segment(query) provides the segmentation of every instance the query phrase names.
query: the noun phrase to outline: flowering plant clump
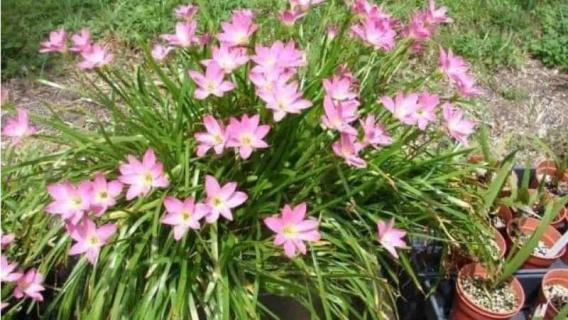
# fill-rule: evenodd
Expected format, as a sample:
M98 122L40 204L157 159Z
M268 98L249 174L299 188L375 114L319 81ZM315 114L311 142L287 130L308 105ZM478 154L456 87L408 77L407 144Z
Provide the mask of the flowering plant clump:
M485 229L464 199L475 199L461 179L470 173L460 164L476 125L462 105L478 91L465 61L433 43L438 28L452 20L432 1L405 22L389 14L386 9L362 0L348 4L325 1L291 0L285 9L272 15L261 15L253 9L235 9L227 21L218 22L208 8L185 4L175 9L175 31L157 37L150 46L143 46L144 62L137 66L116 64L109 46L92 41L89 29L81 29L68 44L66 30L53 31L40 51L76 56L78 73L91 100L106 111L109 120L99 120L95 131L75 127L58 117L29 116L24 109L4 126L3 135L12 139L12 149L40 139L58 145L56 152L6 164L2 180L5 193L2 229L15 233L16 242L2 260L2 280L14 285L1 288L8 314L31 311L23 305L49 295L38 307L39 312L59 318L206 319L253 319L274 315L262 299L268 294L294 297L315 317L380 319L394 317L399 272L414 273L407 259L411 238L434 238L450 244L466 240ZM456 90L440 92L445 74ZM40 128L48 125L59 133L37 131L30 119ZM321 309L312 307L316 300L321 302ZM29 269L16 269L16 262Z

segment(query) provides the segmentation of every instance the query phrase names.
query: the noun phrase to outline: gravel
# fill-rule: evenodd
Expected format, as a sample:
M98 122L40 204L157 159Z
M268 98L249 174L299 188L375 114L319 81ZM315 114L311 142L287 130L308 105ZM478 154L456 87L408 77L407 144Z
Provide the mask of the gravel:
M487 310L500 313L505 313L513 311L517 303L517 296L510 286L506 282L494 288L489 288L486 281L484 279L477 277L468 277L458 280L460 281L465 294L468 299Z
M556 284L552 285L544 286L544 291L545 295L550 302L559 310L563 308L564 306L568 304L568 288L560 284Z
M551 248L543 242L544 241L539 240L537 245L533 250L532 256L542 257L545 257ZM527 243L532 235L521 235L519 240L521 245L521 246Z

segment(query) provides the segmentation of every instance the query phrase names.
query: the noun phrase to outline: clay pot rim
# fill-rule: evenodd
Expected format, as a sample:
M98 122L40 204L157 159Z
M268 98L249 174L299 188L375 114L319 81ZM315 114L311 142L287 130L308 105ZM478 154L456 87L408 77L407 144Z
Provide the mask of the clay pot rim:
M484 277L487 272L485 267L478 263L472 263L462 267L458 273L456 280L456 294L460 295L461 299L467 304L469 308L476 310L480 314L487 317L492 317L496 315L501 316L511 316L511 317L520 312L520 311L524 305L525 299L525 295L524 290L518 279L513 275L508 283L513 290L517 296L517 305L512 311L504 313L500 313L488 310L472 302L465 294L460 282L460 278L465 278L464 272L472 273L476 269L482 273Z
M543 296L546 300L548 307L552 308L555 314L558 314L559 312L554 305L554 304L550 303L549 299L546 295L544 289L546 280L548 280L553 283L546 283L547 285L554 284L556 283L553 278L552 280L548 279L547 278L551 276L555 273L564 273L568 274L568 268L559 268L557 269L552 269L548 271L547 272L544 276L540 286Z
M562 256L563 256L566 250L566 248L562 248L562 250L556 255L552 257L546 257L536 256L531 254L530 256L539 259L548 260L546 261L551 260L551 261L556 260ZM562 236L559 231L555 229L552 225L548 225L545 231L546 234L548 230L549 231L558 234L558 238ZM541 237L541 241L545 242L548 246L553 247L554 243L551 244L545 239ZM525 222L531 220L537 221L540 223L541 220L534 218L530 217L525 219ZM507 233L509 234L510 227L512 223L512 221L507 224ZM510 234L509 236L510 239Z
M542 189L544 193L539 200L543 202L542 205L546 205L549 201L552 201L554 197L558 197L557 196L551 193L546 189ZM564 209L566 210L561 211L551 222L551 224L559 224L566 218L568 221L568 210ZM539 193L538 192L537 188L529 188L528 190L529 194Z
M499 256L500 258L504 258L506 254L507 250L507 242L504 236L501 234L497 228L493 228L494 230L495 239L494 240L499 248L500 251ZM504 249L499 244L500 241L502 245L503 244Z
M553 176L557 175L557 171L558 169L555 161L551 159L544 158L536 162L534 166L536 175L543 174L543 173L550 176ZM560 180L567 180L568 182L568 170L565 170L559 177ZM537 182L540 183L540 180L539 182L537 178Z

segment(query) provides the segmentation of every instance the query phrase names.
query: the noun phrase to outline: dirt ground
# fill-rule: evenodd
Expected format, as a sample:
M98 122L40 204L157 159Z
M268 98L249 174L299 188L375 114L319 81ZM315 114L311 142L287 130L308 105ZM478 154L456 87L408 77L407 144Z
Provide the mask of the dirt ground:
M516 70L505 69L499 70L488 80L481 100L488 111L483 118L491 127L491 135L496 149L502 154L519 148L520 152L517 157L517 163L523 163L527 160L534 160L539 154L531 137L536 136L558 151L562 145L566 145L568 137L568 74L555 69L545 68L539 60L528 60L525 65ZM565 148L562 152L568 152Z
M498 153L503 155L516 148L521 149L516 160L519 164L535 160L541 153L535 150L535 144L531 137L537 136L557 150L560 144L568 139L568 74L555 69L546 68L538 60L528 60L525 65L517 69L501 69L484 81L484 94L480 97L483 108L479 113L482 121L490 125L493 144ZM8 90L10 99L16 106L25 108L37 113L44 114L49 113L48 105L66 120L81 128L93 124L89 119L105 117L104 113L96 105L64 88L73 89L75 80L68 78L49 79L62 87L19 79L12 79L1 85L3 89Z

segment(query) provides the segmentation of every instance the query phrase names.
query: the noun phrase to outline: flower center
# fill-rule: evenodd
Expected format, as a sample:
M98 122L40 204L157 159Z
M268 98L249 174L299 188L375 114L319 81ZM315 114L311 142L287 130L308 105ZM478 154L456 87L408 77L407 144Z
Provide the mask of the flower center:
M286 108L287 104L287 102L282 99L278 99L277 102L277 107L282 110L284 110Z
M247 43L248 41L248 36L245 31L241 30L237 32L236 33L234 38L236 43L236 44L243 45Z
M83 201L81 197L77 196L76 196L72 198L72 204L76 207L82 206L81 205Z
M207 81L206 83L206 87L207 91L211 92L215 91L216 87L216 83L212 81Z
M186 222L190 220L191 214L189 211L183 211L181 214L181 219Z
M213 197L212 201L212 205L216 208L219 208L223 203L222 199L221 199L218 197Z
M149 185L151 185L153 182L153 177L151 173L150 172L146 172L144 175L144 182Z
M100 199L107 199L109 195L108 196L108 192L104 191L102 192L100 192L98 196L99 196Z
M99 240L97 236L95 235L89 235L87 239L87 243L92 246L97 246L99 244Z
M214 139L217 144L222 144L224 141L223 137L221 135L217 134L215 136L214 134Z
M253 140L252 136L249 134L241 134L240 139L241 144L247 146L251 145Z
M276 64L276 59L275 57L272 57L268 58L265 62L265 64L268 68L273 69Z
M289 238L294 237L296 236L298 232L297 231L294 225L293 225L287 224L289 225L285 225L282 231L282 232L285 236Z

